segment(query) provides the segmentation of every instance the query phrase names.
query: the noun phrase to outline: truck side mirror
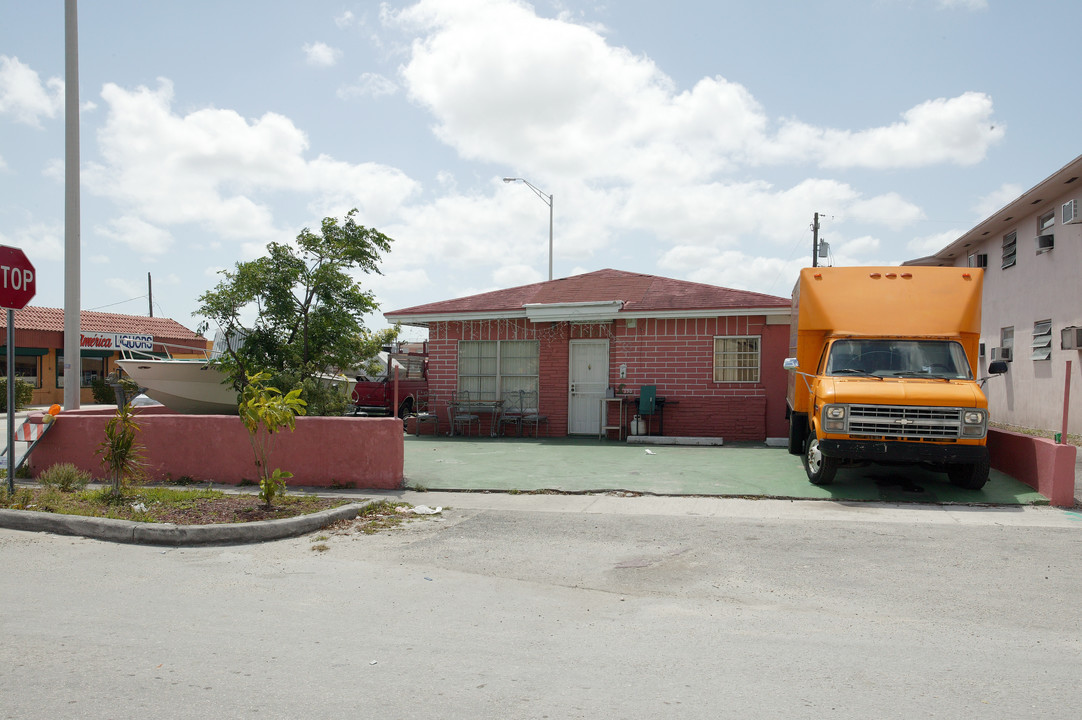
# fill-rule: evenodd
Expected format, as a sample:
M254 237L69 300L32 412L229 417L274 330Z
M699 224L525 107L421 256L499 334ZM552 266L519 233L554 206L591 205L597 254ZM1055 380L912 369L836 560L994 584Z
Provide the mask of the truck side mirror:
M994 375L1007 373L1009 365L1004 361L998 360L990 363L988 369L989 374Z
M783 360L783 368L787 370L798 370L799 366L798 359L794 357L790 357Z

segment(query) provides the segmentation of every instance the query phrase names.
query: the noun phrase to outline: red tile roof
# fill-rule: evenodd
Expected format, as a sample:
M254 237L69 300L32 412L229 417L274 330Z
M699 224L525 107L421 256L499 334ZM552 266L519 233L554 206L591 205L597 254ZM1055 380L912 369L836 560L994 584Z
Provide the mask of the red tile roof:
M172 319L97 312L93 311L80 311L80 328L82 332L103 332L148 334L162 340L196 340L205 344L206 339ZM64 332L64 311L59 308L35 307L30 306L14 312L15 330L58 332ZM6 330L7 323L6 312L0 312L0 329Z
M385 316L390 320L404 316L517 311L529 304L624 301L622 313L669 312L683 310L726 310L776 308L789 308L791 299L650 275L605 269L580 275L386 312Z

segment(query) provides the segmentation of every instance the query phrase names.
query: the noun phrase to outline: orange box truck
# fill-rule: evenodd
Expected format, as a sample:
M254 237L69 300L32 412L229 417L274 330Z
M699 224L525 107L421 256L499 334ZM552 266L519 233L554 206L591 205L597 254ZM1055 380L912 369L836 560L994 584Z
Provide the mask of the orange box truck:
M801 455L810 481L820 486L831 483L839 467L870 463L921 463L945 472L954 485L977 490L986 483L989 471L987 400L976 380L983 270L964 267L824 267L803 269L794 289L790 352L784 366L790 371L787 404L790 424L788 450ZM989 373L1006 372L1006 362L992 362Z

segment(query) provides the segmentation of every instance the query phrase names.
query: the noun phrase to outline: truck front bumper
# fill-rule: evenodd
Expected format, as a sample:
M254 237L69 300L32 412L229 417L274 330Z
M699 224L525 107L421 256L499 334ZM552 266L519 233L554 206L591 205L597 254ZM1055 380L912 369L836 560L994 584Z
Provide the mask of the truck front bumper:
M819 449L824 455L841 459L870 461L875 462L972 464L988 459L988 448L982 445L938 444L928 443L862 440L840 440L824 439L819 442Z

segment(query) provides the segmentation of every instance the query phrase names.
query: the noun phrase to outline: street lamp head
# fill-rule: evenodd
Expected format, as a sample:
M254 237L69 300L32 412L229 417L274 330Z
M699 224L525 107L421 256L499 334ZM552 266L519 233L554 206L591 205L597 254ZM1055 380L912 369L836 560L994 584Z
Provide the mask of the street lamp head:
M504 177L502 182L509 183L515 182L520 178L508 177Z

